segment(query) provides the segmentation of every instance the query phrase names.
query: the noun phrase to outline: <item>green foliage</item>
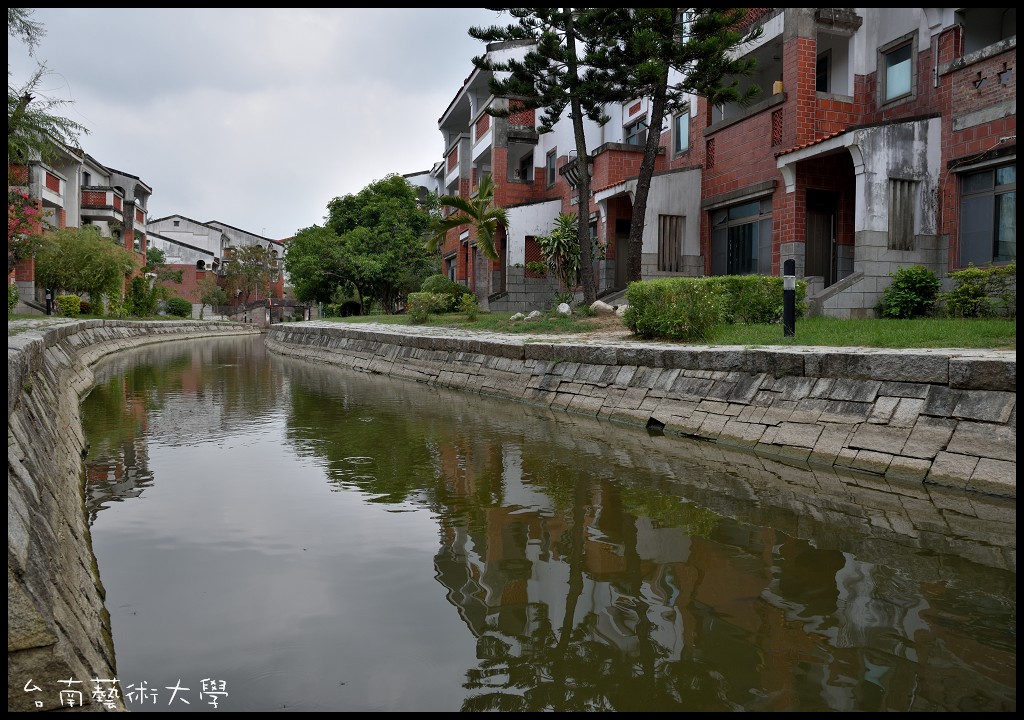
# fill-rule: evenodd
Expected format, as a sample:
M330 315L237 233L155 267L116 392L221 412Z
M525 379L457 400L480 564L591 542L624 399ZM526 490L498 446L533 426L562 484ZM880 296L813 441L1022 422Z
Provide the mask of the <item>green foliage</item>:
M78 295L58 295L55 300L59 314L66 317L78 317L80 313L81 299Z
M427 322L431 313L446 312L449 308L450 297L445 294L423 292L409 293L406 308L408 315L413 324L422 324Z
M145 317L155 315L157 310L157 297L155 289L151 287L143 276L134 276L131 281L124 303L126 312L132 316L139 317Z
M708 279L721 288L726 299L724 320L729 323L768 324L781 322L784 302L784 278L775 276L749 275L727 275L725 276L713 276ZM798 280L795 289L795 317L800 318L806 313L807 307L806 299L807 285L806 281Z
M641 338L659 338L689 342L705 342L711 340L717 327L724 322L728 300L722 286L712 278L688 278L667 278L630 283L627 288L627 298L628 306L623 319L626 326Z
M79 311L80 315L89 315L93 314L94 308L93 303L87 300L82 299L80 302ZM100 305L100 311L102 307L100 303L97 304ZM102 314L101 312L97 314Z
M41 92L40 87L44 77L49 74L45 63L39 63L32 75L20 88L8 83L8 151L9 185L13 184L10 173L12 166L23 166L37 157L51 163L58 158L66 155L69 148L81 152L78 137L89 133L87 128L57 113L72 102L48 97ZM26 45L29 55L33 55L46 30L43 24L31 18L36 9L18 8L8 8L8 38L17 39Z
M478 300L474 294L469 293L463 295L460 300L458 307L459 311L465 314L468 320L472 321L476 320L479 310Z
M201 305L199 318L202 319L207 306L214 307L221 306L227 304L227 293L225 289L218 284L216 276L212 275L208 275L201 280L197 284L194 294Z
M492 260L497 260L498 256L494 241L498 229L508 225L508 214L506 209L494 205L495 182L489 173L482 177L475 195L469 199L458 196L444 196L437 198L437 205L455 211L446 216L437 215L433 217L425 233L427 250L431 253L436 253L443 245L448 231L461 225L472 225L475 230L477 246L486 257Z
M782 278L756 275L737 276L677 277L630 283L627 289L627 307L624 323L640 337L679 340L690 342L703 342L721 334L724 324L778 324L782 319L784 295ZM806 281L798 281L795 292L795 315L799 318L806 313Z
M133 253L103 237L95 226L88 225L82 228L67 228L47 231L44 235L35 260L36 281L40 286L70 293L87 294L95 300L103 296L120 296L124 278L139 270Z
M9 188L9 202L8 207L9 221L8 244L8 272L11 272L18 261L31 257L36 253L41 242L41 232L40 227L41 213L36 201L32 200L26 193L16 188Z
M972 264L966 268L949 274L955 284L953 290L940 296L946 312L950 317L975 318L1006 317L1015 319L1016 309L1016 264L1014 260L1008 265L976 267Z
M188 299L177 297L173 297L167 300L166 307L167 313L173 316L183 318L187 318L191 317L192 311L192 304Z
M906 319L926 316L931 313L939 296L941 282L934 272L923 266L900 267L895 274L890 274L893 279L883 292L879 305L879 310L882 317L896 319Z
M106 316L113 319L123 319L128 317L129 315L126 304L123 300L110 297L109 296L106 303L105 314Z
M448 309L458 308L466 297L472 297L475 302L475 297L472 292L465 286L448 278L448 277L442 274L434 274L425 279L420 289L421 292L443 294L449 297Z
M299 300L330 303L337 288L354 295L367 308L370 297L388 312L394 312L408 294L417 291L425 278L437 270L435 257L423 246L422 237L430 217L419 205L417 193L404 177L390 175L355 194L333 199L328 204L328 216L324 227L314 226L299 231L289 243L285 264Z
M545 264L559 281L563 294L568 293L571 302L572 291L579 286L581 279L579 233L579 225L578 216L574 213L560 213L555 220L555 226L550 235L536 237L536 241L543 255Z
M17 286L14 284L8 284L8 315L12 314L17 306L20 298Z
M231 256L224 259L223 267L226 291L229 297L239 296L247 305L254 296L267 296L271 284L276 277L278 272L275 267L276 259L271 250L261 245L245 245L235 248Z

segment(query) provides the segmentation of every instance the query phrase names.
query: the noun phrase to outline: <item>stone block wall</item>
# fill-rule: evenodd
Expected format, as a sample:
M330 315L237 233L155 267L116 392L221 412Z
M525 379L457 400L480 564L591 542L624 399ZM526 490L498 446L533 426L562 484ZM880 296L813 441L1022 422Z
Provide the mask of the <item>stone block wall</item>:
M267 347L276 352L375 373L593 416L664 433L710 441L801 464L816 464L870 473L894 484L932 484L979 493L1015 498L1015 352L817 348L756 348L695 346L627 341L579 342L454 332L441 328L322 324L275 326L267 335Z
M163 321L145 322L91 320L65 321L28 321L28 329L8 337L8 680L8 711L70 710L125 710L120 697L105 703L92 700L92 678L117 678L109 622L84 507L83 451L85 444L79 413L80 399L93 387L92 365L104 355L153 342L259 332L257 328L237 324ZM62 708L57 698L67 679L81 680L82 706Z

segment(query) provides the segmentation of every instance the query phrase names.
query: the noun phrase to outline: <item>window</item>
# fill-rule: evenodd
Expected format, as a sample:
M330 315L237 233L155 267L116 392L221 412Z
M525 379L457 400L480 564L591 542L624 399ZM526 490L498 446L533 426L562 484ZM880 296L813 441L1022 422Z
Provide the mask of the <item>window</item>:
M959 259L960 266L965 267L970 263L977 265L1014 261L1016 256L1016 165L1012 164L963 175L961 183L960 243Z
M711 215L712 229L712 275L771 274L771 198L767 197L730 207L714 210Z
M517 172L518 172L518 178L524 182L532 182L534 178L533 169L533 152L529 153L520 160Z
M658 253L657 270L667 272L682 272L682 248L684 221L684 216L666 215L659 215L658 222Z
M690 122L689 109L688 105L680 114L675 116L673 122L673 148L675 153L680 153L689 149L689 128Z
M916 58L914 36L902 38L880 48L880 57L878 77L882 103L887 103L899 99L914 97L914 85Z
M83 171L82 176L82 180L83 186L91 186L91 174L87 171Z
M831 57L830 52L826 52L819 55L816 62L816 91L826 93L830 92L829 75L830 71Z
M644 118L628 125L624 129L624 143L630 145L645 145L646 141L646 136L647 120Z
M555 149L547 154L546 161L546 170L547 186L550 187L554 185L556 180L556 161L557 157Z

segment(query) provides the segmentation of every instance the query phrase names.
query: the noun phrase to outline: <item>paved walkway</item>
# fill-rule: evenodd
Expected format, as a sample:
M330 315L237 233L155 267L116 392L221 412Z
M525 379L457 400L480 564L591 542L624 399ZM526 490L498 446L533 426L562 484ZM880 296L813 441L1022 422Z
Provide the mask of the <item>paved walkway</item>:
M326 320L315 320L293 324L310 327L337 327L341 325L349 325L367 331L406 335L437 337L470 337L491 341L519 343L536 342L580 344L584 345L638 348L644 347L657 348L676 347L729 349L734 350L747 348L751 346L698 345L659 340L639 340L626 331L619 333L598 332L554 334L546 333L499 333L459 328L421 325L414 326L383 323L342 323ZM1015 358L1016 350L967 349L963 348L915 348L915 353L933 354L947 356L988 358L1006 360ZM821 352L822 346L780 345L757 346L765 350ZM898 349L850 346L835 349L847 352L859 351L868 354L884 354L902 351Z

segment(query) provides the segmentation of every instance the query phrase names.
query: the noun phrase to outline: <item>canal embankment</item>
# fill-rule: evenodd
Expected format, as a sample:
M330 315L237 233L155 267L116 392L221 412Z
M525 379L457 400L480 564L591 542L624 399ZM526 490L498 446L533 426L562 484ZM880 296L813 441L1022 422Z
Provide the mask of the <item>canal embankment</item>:
M265 337L269 351L376 374L597 417L628 426L740 448L799 466L826 466L872 476L898 493L922 483L1016 499L1016 417L1015 352L947 349L896 350L861 348L699 346L615 339L576 341L569 337L503 335L432 327L311 322L274 325ZM608 441L629 443L627 434Z
M84 505L83 462L86 446L79 414L80 399L93 387L92 365L106 355L157 342L260 333L259 328L245 324L191 321L46 320L9 323L8 354L8 711L34 711L41 693L48 693L45 705L51 707L59 689L68 689L67 700L78 704L63 709L124 710L121 698L94 696L94 679L117 678L104 595L92 549Z

